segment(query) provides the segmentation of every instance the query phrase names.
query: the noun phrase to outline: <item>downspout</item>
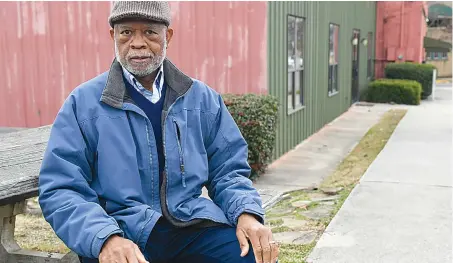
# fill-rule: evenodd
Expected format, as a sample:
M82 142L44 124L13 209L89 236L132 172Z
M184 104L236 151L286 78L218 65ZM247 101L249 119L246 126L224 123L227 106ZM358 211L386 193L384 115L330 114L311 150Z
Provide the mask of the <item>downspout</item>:
M403 15L404 17L404 6L405 2L404 1L400 2L402 3L401 7L400 24L400 49L404 48L403 47L403 39L404 29L403 24L404 20Z

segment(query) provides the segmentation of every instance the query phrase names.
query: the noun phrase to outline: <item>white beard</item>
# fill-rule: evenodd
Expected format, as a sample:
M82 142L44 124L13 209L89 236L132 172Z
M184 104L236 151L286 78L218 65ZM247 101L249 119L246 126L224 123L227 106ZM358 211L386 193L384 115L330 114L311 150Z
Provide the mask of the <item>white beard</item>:
M126 58L122 59L119 54L119 52L116 40L115 41L115 55L118 62L128 71L132 74L137 77L143 77L149 75L158 69L162 64L166 57L167 43L166 39L165 40L164 38L163 49L161 53L156 55L152 55L152 53L148 53L145 55L151 55L151 60L149 64L143 69L137 69L133 67L133 66L129 64ZM130 52L125 56L132 56L131 52Z

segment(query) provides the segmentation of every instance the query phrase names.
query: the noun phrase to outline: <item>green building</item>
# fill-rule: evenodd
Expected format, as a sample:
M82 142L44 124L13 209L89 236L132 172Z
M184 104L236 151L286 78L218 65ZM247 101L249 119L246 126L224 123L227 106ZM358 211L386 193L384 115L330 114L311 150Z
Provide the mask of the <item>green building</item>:
M371 1L363 2L318 2L314 1L300 2L277 2L268 2L267 14L268 36L267 48L268 90L269 94L278 97L280 105L276 147L274 156L278 157L293 148L305 139L346 111L353 103L358 101L362 92L374 75L374 56L376 3Z

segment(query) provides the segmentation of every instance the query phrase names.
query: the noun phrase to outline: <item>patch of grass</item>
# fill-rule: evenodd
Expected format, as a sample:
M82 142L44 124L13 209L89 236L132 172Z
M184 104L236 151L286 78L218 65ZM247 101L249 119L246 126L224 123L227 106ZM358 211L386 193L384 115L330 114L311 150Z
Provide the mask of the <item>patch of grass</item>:
M276 204L271 210L275 210L282 209L291 208L292 206L291 207L292 200L290 199L285 199L287 200L283 200Z
M268 222L270 226L274 227L275 226L279 226L283 224L285 222L281 219L276 219L278 220L271 220Z
M296 190L298 191L293 191L289 193L290 197L295 198L301 198L303 200L307 200L308 198L307 191L305 190Z
M282 244L280 247L279 259L279 263L306 263L305 259L309 254L314 247L316 243L314 242L306 245L288 244Z
M70 251L64 244L56 235L49 225L42 216L24 215L18 215L16 217L15 238L17 242L21 247L25 249L46 252L60 253L65 254Z
M272 233L278 233L291 231L291 228L290 228L286 226L276 226L278 227L273 227L272 229Z
M294 214L295 219L308 221L312 220L299 213L295 213L297 214Z

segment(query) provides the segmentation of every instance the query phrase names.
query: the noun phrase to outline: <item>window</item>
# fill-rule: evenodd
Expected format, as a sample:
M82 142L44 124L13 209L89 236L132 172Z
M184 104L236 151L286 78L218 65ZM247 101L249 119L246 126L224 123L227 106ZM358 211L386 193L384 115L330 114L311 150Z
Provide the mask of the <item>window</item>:
M329 55L328 78L328 95L332 95L338 92L338 63L339 65L338 56L339 34L339 26L334 24L329 24Z
M443 56L443 52L438 52L438 56L437 54L438 60L442 60Z
M448 53L446 52L427 52L426 57L427 60L440 60L444 61L448 60Z
M288 18L288 44L287 49L288 55L287 59L288 59L287 71L288 75L288 91L287 101L289 110L294 110L304 106L304 43L305 23L305 19L301 17L289 16Z
M373 33L371 32L369 32L367 38L367 77L371 79L373 76L373 66L372 62L373 54Z

